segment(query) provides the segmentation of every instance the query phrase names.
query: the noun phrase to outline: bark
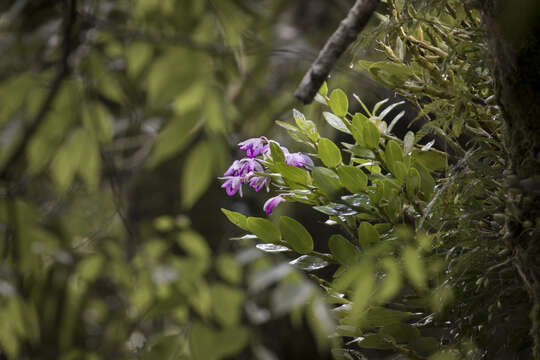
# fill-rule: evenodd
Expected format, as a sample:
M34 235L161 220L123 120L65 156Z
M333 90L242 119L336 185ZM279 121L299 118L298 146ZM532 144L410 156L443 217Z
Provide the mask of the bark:
M492 69L497 99L503 114L506 128L505 143L509 156L509 165L504 178L508 189L506 193L507 213L504 238L514 257L514 265L531 300L530 318L531 322L530 332L533 342L533 357L540 360L540 176L540 3L536 0L520 0L511 2L500 0L483 0L482 4L491 55L493 60Z
M295 93L296 97L305 104L311 103L315 95L323 83L327 78L331 70L339 58L351 43L354 41L365 26L379 3L379 0L357 0L345 19L340 24L338 28L329 39L304 77Z

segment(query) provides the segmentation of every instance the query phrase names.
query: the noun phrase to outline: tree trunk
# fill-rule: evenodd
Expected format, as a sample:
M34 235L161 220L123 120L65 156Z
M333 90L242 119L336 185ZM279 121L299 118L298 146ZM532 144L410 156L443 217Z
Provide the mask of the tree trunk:
M540 3L536 0L519 0L515 1L493 0L483 0L482 4L489 45L493 61L492 71L497 99L503 113L506 129L505 144L509 157L508 168L505 173L507 214L504 238L514 257L514 264L532 303L530 314L531 323L530 334L533 340L533 353L535 359L540 359L540 168Z

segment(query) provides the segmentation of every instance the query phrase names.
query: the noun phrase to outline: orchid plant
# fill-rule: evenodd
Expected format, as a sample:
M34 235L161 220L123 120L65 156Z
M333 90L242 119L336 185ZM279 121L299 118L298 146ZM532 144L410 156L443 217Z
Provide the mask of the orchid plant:
M371 111L361 102L365 113L349 113L348 98L342 90L336 89L329 94L325 83L319 92L316 100L330 107L331 112L323 112L324 119L335 129L348 135L351 141L338 145L328 138L321 137L314 122L306 119L301 112L294 110L293 115L296 125L278 122L294 139L313 151L312 157L300 152L292 153L276 142L263 137L249 139L237 145L246 152L246 158L234 161L221 179L228 195L241 194L244 183L256 190L275 188L278 194L265 202L263 208L268 215L282 202L301 202L311 205L313 209L328 216L327 225L336 227L336 233L328 239L329 254L318 248L323 239L314 239L310 232L299 222L287 216L279 217L279 227L266 218L247 217L237 212L221 209L229 220L266 246L258 246L261 250L293 252L302 256L291 261L292 266L300 263L308 271L334 264L339 266L332 279L320 279L314 276L326 293L328 302L334 309L340 324L335 330L338 335L354 338L357 347L386 349L401 340L401 332L411 332L410 342L405 348L422 356L434 353L438 348L431 338L425 337L413 324L427 314L388 309L385 304L391 300L402 303L399 294L404 285L402 273L416 292L417 297L437 296L438 301L450 295L439 289L430 291L429 280L434 278L438 271L436 266L428 267L424 258L429 255L431 239L422 228L430 201L434 193L435 181L431 174L446 167L446 154L432 148L433 143L418 145L414 133L408 132L402 140L394 136L391 129L403 115L402 111L389 121L385 118L400 102L381 108L389 99L379 102Z

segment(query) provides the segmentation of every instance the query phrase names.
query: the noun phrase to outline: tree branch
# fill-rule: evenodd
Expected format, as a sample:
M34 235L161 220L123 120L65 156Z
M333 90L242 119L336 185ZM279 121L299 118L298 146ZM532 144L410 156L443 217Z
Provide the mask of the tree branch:
M64 80L69 74L70 70L69 65L69 57L72 50L72 46L71 42L74 24L76 17L76 0L66 1L67 8L64 24L64 34L62 56L58 65L59 69L57 74L52 83L48 93L33 121L27 126L22 138L11 153L0 170L0 179L4 179L9 180L13 168L24 154L27 146L33 136L37 131L42 123L52 104Z
M305 104L311 103L316 93L341 55L356 38L363 29L379 3L379 0L357 0L344 20L342 20L338 28L328 40L316 59L313 63L301 82L295 93L296 97Z

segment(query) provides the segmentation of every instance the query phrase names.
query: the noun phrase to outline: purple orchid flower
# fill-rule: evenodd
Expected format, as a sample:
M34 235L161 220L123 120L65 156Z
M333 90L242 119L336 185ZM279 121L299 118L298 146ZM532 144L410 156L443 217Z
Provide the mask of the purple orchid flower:
M262 176L253 176L249 181L249 185L257 192L261 190L265 185L268 193L269 190L269 186L270 180L268 177Z
M267 142L266 138L262 137L258 137L260 138L251 138L242 142L241 142L237 145L241 148L239 149L246 151L246 155L250 158L254 158L259 155L263 153L265 146L265 142Z
M239 160L235 160L233 163L227 170L224 174L225 177L236 175L237 175L240 170L242 167L242 162Z
M240 176L245 176L250 174L254 172L263 172L264 170L260 163L257 160L249 158L245 158L245 159L240 160L241 164L239 169L237 173L235 173L235 175Z
M286 154L285 158L285 162L290 165L298 167L302 167L310 171L311 171L314 165L314 164L310 157L300 152L295 153L291 154Z
M225 177L221 178L226 180L222 185L221 187L225 189L228 196L234 196L238 191L240 195L242 198L242 190L243 180L241 177L233 176L231 177Z
M272 212L278 204L285 201L286 200L280 196L282 195L278 195L276 196L271 198L266 201L263 207L263 210L268 214L272 213Z

